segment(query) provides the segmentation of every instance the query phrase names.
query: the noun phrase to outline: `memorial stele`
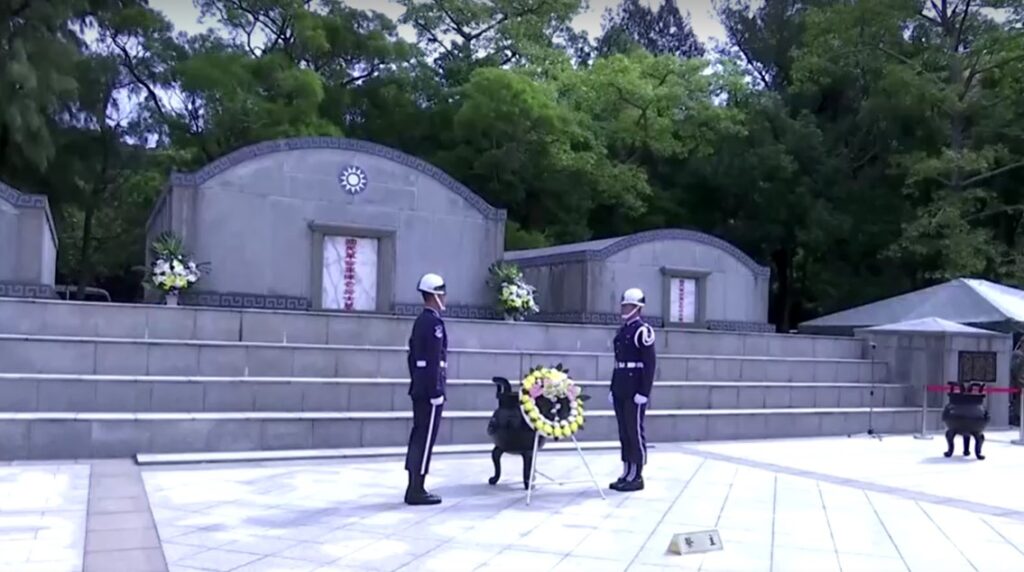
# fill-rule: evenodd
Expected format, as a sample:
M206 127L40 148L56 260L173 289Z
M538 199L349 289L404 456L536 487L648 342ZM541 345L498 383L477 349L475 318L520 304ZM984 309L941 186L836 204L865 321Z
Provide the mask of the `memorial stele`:
M58 241L53 219L46 196L22 192L0 181L0 297L49 298L54 296Z
M316 137L263 142L235 151L192 173L175 173L154 208L146 228L149 242L166 230L181 237L197 261L210 263L211 270L194 289L183 296L184 303L212 306L411 314L417 312L420 300L412 284L427 271L444 275L449 291L448 315L458 318L495 318L493 293L487 284L490 264L503 259L520 264L538 288L543 320L573 322L610 323L617 319L618 296L625 287L641 286L649 296L647 314L656 324L762 331L772 329L767 320L769 271L723 240L696 231L667 229L574 245L504 253L506 214L433 165L399 151L373 143L344 138Z

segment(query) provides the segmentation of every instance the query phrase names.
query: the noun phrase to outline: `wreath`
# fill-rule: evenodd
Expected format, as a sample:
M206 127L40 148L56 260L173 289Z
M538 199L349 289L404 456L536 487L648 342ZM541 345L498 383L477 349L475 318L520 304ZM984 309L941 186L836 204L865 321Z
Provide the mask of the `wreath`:
M547 437L558 439L570 437L582 429L584 422L584 410L583 403L587 398L568 375L568 370L559 364L553 367L535 366L522 381L520 391L520 404L522 415L531 429Z

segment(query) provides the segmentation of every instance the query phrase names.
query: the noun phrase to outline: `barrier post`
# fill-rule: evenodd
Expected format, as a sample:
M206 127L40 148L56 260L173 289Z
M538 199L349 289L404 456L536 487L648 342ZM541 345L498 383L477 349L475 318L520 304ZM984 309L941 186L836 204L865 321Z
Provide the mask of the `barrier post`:
M1019 421L1019 432L1018 439L1011 441L1015 445L1024 445L1024 391L1018 391L1019 395L1018 405Z
M921 413L921 428L920 433L914 435L914 439L929 440L933 439L932 435L928 434L927 427L928 405L928 386L926 383L923 387Z

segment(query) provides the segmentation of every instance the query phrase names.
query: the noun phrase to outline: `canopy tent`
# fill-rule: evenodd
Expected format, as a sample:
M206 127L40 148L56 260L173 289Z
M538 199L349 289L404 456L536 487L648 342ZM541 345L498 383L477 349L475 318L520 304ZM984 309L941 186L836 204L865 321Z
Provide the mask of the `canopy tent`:
M966 324L990 330L1010 332L1019 330L1024 323L1024 291L984 280L962 278L821 317L799 324L799 332L806 333L841 335L851 335L855 329L877 326L927 318L936 318L961 324Z
M895 334L922 334L945 335L953 334L962 335L981 335L990 336L994 335L991 331L961 324L940 318L928 317L929 318L916 319L890 324L869 327L862 330L869 333L873 332Z

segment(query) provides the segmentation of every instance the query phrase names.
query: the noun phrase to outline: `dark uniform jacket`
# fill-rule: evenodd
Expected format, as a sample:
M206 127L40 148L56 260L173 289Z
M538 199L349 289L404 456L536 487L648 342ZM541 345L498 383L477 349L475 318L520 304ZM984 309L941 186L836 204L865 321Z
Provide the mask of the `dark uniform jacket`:
M408 394L415 400L427 400L446 395L446 374L447 336L444 323L436 311L427 307L415 320L409 343L408 364L411 381Z
M649 398L652 388L656 365L656 360L654 344L655 338L653 329L639 318L634 318L620 328L614 340L615 361L612 382L612 394L619 398L631 398L637 393Z

